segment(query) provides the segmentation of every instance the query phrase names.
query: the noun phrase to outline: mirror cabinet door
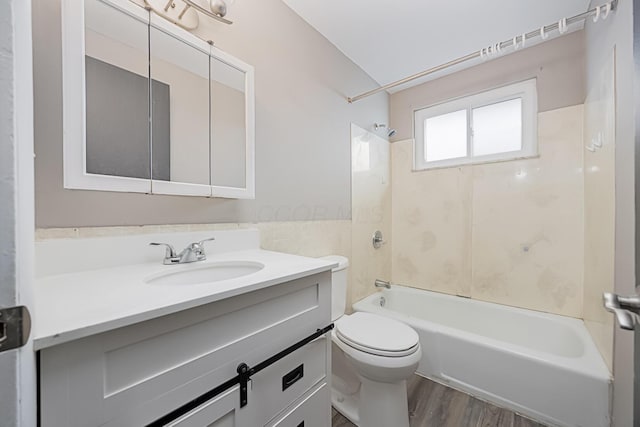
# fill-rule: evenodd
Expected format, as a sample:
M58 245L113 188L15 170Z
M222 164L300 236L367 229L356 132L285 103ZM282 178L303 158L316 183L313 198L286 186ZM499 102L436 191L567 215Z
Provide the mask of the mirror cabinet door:
M89 1L85 13L85 82L86 104L86 172L92 174L117 176L146 179L150 178L149 111L148 44L148 30L147 25L103 3Z
M209 46L206 42L198 40L188 43L163 30L161 26L171 25L164 22L158 22L156 27L153 16L150 31L150 44L152 149L152 193L211 196L211 191L209 173L210 169L209 118Z
M232 65L232 61L225 61L224 55L218 55L222 57L212 56L210 69L211 127L211 180L214 195L226 197L253 198L253 108L252 97L247 95L248 90L253 88L253 69L245 64Z
M211 102L211 181L214 186L241 188L246 188L246 169L244 161L246 154L245 89L245 73L212 56L211 61L210 92Z
M86 0L83 8L78 8L77 2L66 1L62 4L66 14L79 14L68 28L63 28L65 48L64 78L65 188L110 189L116 191L150 192L150 155L148 52L148 12L129 6L122 9L98 0Z

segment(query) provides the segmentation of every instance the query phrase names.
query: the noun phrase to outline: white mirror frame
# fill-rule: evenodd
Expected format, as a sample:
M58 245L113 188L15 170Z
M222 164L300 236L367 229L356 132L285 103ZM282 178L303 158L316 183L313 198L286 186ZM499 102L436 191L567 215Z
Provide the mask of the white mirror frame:
M255 121L254 68L247 64L207 43L190 33L156 16L150 17L149 12L128 0L99 0L144 23L168 33L201 50L208 51L211 56L245 73L245 127L246 131L245 164L245 187L230 187L176 182L86 173L86 112L85 89L85 36L84 1L70 0L62 0L62 63L63 85L63 136L64 188L73 189L161 194L249 199L255 198Z

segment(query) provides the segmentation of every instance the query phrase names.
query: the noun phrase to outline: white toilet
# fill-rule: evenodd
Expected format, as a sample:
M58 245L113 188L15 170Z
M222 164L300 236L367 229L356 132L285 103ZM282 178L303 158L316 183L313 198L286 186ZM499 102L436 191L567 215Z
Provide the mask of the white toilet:
M340 256L329 256L323 258L340 264L332 272L332 320L335 325L332 335L332 405L353 423L360 427L409 427L406 381L415 371L421 356L421 351L418 335L410 326L390 318L363 312L357 312L351 315L345 315L348 259Z

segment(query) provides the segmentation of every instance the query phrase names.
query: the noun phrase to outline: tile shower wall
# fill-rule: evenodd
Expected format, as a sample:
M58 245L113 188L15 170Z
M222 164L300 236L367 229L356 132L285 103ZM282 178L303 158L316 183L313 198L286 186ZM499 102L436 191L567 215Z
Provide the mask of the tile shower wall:
M540 113L538 119L539 158L417 172L412 172L412 145L410 140L391 144L392 170L392 280L400 284L514 306L576 317L582 316L584 254L583 245L583 105L579 105Z
M602 305L602 292L614 292L615 179L615 54L613 50L603 61L599 76L593 78L593 85L589 88L584 109L584 145L592 147L594 151L584 148L585 169L584 178L585 200L585 225L584 314L585 323L610 370L612 370L614 318L611 314L605 311ZM601 149L596 146L602 144Z

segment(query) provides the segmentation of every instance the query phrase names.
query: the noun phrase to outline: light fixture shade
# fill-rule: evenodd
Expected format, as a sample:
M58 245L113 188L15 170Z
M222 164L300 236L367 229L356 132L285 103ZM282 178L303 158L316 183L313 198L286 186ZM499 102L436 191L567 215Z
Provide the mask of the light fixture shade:
M227 5L225 1L223 0L210 0L210 8L213 13L221 17L225 16L227 12Z

